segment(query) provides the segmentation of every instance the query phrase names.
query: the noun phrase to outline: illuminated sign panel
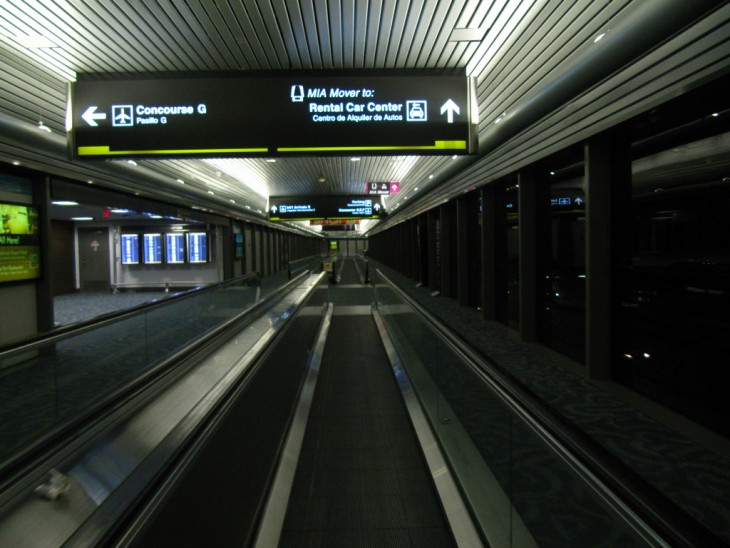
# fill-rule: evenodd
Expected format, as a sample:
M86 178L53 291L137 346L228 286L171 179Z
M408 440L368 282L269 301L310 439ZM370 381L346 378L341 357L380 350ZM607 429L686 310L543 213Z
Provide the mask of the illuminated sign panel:
M69 88L69 147L72 158L260 156L287 156L349 154L467 154L476 152L476 113L471 109L474 85L464 72L444 74L420 71L299 72L293 71L255 75L234 74L215 77L168 77L159 75L132 80L120 76L95 79L90 75L81 75Z
M41 274L40 265L40 240L38 210L34 207L20 204L0 203L0 283L5 282L35 279L39 278Z
M269 197L269 221L293 220L358 219L377 219L385 212L379 196L294 196L292 197Z

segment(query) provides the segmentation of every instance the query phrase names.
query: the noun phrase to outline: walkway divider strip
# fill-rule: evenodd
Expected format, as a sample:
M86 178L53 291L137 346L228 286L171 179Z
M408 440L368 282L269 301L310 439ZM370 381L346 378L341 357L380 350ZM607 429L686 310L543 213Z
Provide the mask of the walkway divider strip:
M469 511L438 443L395 347L391 340L379 311L373 306L372 312L397 382L424 455L454 538L459 548L483 547L484 545L478 532L474 525Z
M302 387L297 405L285 443L272 486L265 507L255 543L255 548L274 548L278 546L284 522L308 421L333 311L333 302L328 302L327 310L321 324L316 343L309 361L308 371Z

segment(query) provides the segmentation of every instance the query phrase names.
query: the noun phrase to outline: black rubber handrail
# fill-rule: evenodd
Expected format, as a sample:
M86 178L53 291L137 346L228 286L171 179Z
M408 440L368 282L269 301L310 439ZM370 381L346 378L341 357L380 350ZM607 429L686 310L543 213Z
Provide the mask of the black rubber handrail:
M609 488L616 497L672 546L696 547L701 546L720 546L724 544L722 540L634 471L576 426L550 408L543 400L508 372L485 356L460 335L417 302L385 275L379 268L375 270L406 303L419 313L422 317L447 344L460 355L476 374L497 390L501 399L522 417L526 417L541 427L562 446L564 450Z

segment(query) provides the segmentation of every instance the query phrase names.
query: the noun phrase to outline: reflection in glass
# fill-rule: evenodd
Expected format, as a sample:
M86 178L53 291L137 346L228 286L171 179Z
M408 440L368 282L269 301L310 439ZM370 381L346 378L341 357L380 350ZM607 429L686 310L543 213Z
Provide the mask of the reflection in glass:
M623 269L617 339L614 355L614 376L620 382L726 436L730 436L730 424L727 420L727 388L730 384L730 370L727 365L730 348L730 268L730 218L727 205L730 201L730 180L723 180L725 172L719 159L730 152L730 134L726 134L684 144L635 161L633 166L635 191L633 199L634 235L630 259ZM664 174L657 180L657 171Z

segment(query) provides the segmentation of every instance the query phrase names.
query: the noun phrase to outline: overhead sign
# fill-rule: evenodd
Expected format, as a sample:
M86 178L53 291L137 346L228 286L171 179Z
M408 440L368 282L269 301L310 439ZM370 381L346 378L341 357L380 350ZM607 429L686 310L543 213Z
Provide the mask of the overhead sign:
M379 197L367 196L289 196L281 197L269 197L268 215L270 221L293 220L342 220L365 219L376 219L384 215L384 208Z
M108 76L81 75L69 87L69 146L72 158L280 156L351 154L467 154L476 152L476 114L472 108L475 84L462 71L457 74L419 71L343 71L230 74L213 77L181 77L175 75Z
M367 182L366 185L366 193L370 195L390 195L390 182Z
M310 220L310 226L336 226L357 225L360 223L360 219L319 219L317 220Z

